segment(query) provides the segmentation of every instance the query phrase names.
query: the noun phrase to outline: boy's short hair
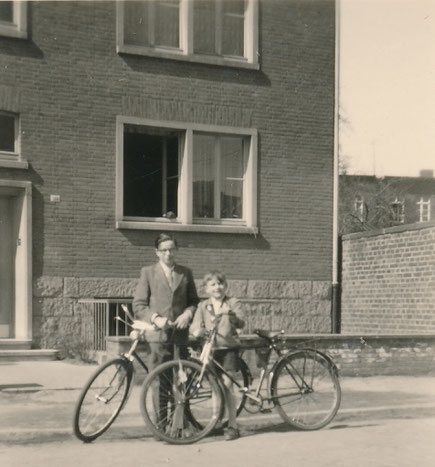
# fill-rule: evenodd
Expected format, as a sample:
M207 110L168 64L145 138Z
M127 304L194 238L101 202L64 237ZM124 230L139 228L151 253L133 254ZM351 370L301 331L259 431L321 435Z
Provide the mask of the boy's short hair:
M161 233L155 240L155 248L158 249L159 245L164 242L167 241L173 241L176 248L178 248L178 245L176 240L175 237L169 234L163 233Z
M227 285L227 281L225 275L220 271L210 271L205 274L203 280L203 285L205 285L210 281L214 279L218 281L220 283Z

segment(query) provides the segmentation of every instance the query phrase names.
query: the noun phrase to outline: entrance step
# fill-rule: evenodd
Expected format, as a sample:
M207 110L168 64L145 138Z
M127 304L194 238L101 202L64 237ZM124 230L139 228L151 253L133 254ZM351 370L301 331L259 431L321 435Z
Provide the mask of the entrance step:
M58 360L58 351L51 349L34 349L30 350L0 350L0 362L27 361L47 361Z
M37 360L39 361L44 360L46 361L57 360L59 352L53 349L31 349L32 342L31 340L9 339L0 339L0 362L23 361L33 361Z
M2 339L0 337L0 351L3 350L30 350L32 346L32 340L30 339L16 339L12 338Z

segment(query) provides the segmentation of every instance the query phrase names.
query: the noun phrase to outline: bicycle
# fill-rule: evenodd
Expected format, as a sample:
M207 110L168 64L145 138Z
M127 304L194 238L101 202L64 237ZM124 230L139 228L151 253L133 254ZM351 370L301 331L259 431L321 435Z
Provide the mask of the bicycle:
M211 433L224 415L224 401L222 375L226 374L236 387L240 395L237 407L237 415L245 408L248 412L267 411L274 406L285 423L299 430L316 430L322 428L332 421L340 406L341 392L337 368L330 356L313 348L288 347L282 339L283 331L269 331L259 330L253 331L266 342L265 364L261 370L258 384L254 390L250 389L252 378L246 363L240 358L240 374L238 378L231 375L217 362L213 359L213 346L217 332L217 320L205 340L201 353L197 359L187 360L176 359L162 364L149 373L143 384L141 392L141 410L145 421L155 436L172 444L188 444L198 441ZM267 393L265 398L261 393L266 376L268 376ZM278 356L276 362L270 365L272 351ZM158 406L154 392L156 387L160 387Z
M114 422L129 398L133 386L135 371L133 363L136 359L147 375L149 369L136 351L139 342L143 340L147 331L155 331L155 327L143 321L135 320L126 305L121 304L121 307L131 322L124 321L119 316L115 318L134 330L130 334L132 341L130 348L127 352L104 363L92 374L81 391L74 409L73 422L73 431L76 437L86 443L92 442L104 433ZM194 424L198 424L194 417L201 419L201 414L197 413L197 408L193 407L190 412L190 417ZM218 398L220 393L218 388L212 384ZM178 355L176 346L173 354ZM167 324L173 327L173 322Z
M120 305L132 323L122 320L119 316L117 319L133 329L131 335L132 342L129 351L104 363L92 374L82 390L75 406L73 421L73 430L76 437L87 443L91 442L103 434L113 423L127 401L133 386L134 370L133 363L136 359L147 374L149 372L148 368L135 350L147 331L154 330L153 326L142 321L135 320L126 306Z

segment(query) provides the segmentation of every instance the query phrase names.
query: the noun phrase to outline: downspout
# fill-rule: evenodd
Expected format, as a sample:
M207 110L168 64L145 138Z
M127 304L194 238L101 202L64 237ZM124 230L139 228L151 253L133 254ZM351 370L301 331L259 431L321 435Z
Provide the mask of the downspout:
M339 112L340 68L340 0L336 0L335 17L335 81L334 104L334 143L333 166L333 214L332 265L332 288L331 333L340 333L340 323L341 319L339 302L340 294L340 285L338 279L339 263L339 249L338 226L338 206L339 184Z

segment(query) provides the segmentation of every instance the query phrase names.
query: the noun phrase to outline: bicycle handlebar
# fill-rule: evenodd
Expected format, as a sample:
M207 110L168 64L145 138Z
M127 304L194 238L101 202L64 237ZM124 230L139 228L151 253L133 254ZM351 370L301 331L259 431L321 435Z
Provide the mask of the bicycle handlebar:
M129 323L123 320L118 316L114 318L120 321L134 329L142 333L149 331L156 331L156 326L150 323L140 320L135 319L126 305L121 304L121 308L132 322L133 323ZM168 319L167 324L168 327L174 327L175 323L169 320Z

